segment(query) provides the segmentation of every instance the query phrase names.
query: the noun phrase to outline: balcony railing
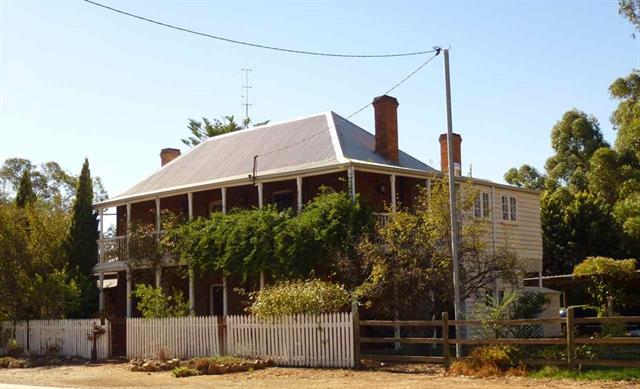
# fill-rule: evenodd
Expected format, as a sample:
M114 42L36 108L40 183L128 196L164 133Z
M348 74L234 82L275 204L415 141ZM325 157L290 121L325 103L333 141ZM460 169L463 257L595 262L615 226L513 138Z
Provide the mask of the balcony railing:
M163 231L159 233L155 232L132 238L130 235L117 236L98 240L99 258L99 262L102 263L117 261L140 260L149 260L157 251L160 239L164 236L165 232ZM161 252L160 257L165 258L171 256L166 247L161 247Z
M375 222L380 226L383 227L387 225L389 221L390 217L390 213L382 213L374 212L373 214Z
M128 234L123 236L117 236L109 238L98 239L99 258L99 262L102 263L116 261L128 261Z

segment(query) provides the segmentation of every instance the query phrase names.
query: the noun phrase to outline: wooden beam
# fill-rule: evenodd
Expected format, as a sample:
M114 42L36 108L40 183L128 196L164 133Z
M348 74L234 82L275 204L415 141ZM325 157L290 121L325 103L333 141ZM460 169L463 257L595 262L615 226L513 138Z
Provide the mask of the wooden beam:
M515 338L507 338L505 339L450 339L450 343L465 345L561 345L566 344L566 340L562 338L531 338L525 339Z
M401 321L387 320L361 320L360 323L363 326L371 326L394 327L397 325L404 326L441 326L443 322L440 320L435 320L431 321L425 320L405 320Z
M359 342L366 343L391 343L414 344L442 344L444 339L440 338L408 338L386 337L361 337Z
M575 350L576 352L575 343L575 334L574 313L574 309L570 307L567 308L566 323L566 334L567 356L567 360L569 369L573 369L575 366L575 356L576 358Z
M193 192L189 192L187 195L188 199L188 216L189 220L192 220L193 218Z
M442 312L442 351L443 357L447 366L450 364L450 346L449 331L448 316L448 312L444 311L446 312Z
M385 355L367 354L363 354L360 356L364 359L379 361L400 362L406 362L413 363L417 362L438 363L445 363L445 359L443 357L429 356L415 356L393 355Z
M360 326L361 322L359 318L359 309L357 301L353 301L351 308L352 314L353 342L354 369L359 369L361 366L361 347Z
M578 318L574 319L574 324L603 324L608 323L612 324L635 323L640 323L640 316L627 316L625 317L617 316L615 317L604 317Z

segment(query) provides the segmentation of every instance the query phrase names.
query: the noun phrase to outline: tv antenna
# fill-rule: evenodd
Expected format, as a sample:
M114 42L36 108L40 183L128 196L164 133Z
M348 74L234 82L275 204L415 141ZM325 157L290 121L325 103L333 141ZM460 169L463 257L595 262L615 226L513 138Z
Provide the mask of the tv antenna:
M255 67L250 69L248 68L241 68L241 89L243 93L242 95L243 101L242 105L244 106L245 114L245 120L249 118L249 108L252 104L249 103L249 90L253 87L249 85L249 74Z

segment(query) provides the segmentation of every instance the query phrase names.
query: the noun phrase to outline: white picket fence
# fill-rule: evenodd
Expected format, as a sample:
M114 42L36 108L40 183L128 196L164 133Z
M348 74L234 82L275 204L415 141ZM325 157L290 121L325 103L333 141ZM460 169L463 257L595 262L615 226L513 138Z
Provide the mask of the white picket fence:
M227 354L248 357L256 357L274 360L278 365L291 366L326 367L354 367L352 315L349 313L332 313L319 315L297 315L265 320L261 320L254 316L227 316Z
M91 359L92 341L88 339L92 332L94 324L100 324L99 320L93 319L68 319L66 320L33 320L26 322L18 322L15 327L15 338L17 343L27 351L34 354L45 354L50 346L58 346L60 356L76 356ZM98 359L107 359L109 355L109 323L107 320L104 325L105 333L98 338L96 346ZM14 327L12 322L5 321L0 323L3 332L8 331L13 335Z
M270 359L283 366L336 367L350 367L354 366L352 317L350 313L335 313L314 316L308 315L297 315L265 320L261 320L254 316L200 317L190 317L155 319L145 319L141 318L127 319L127 357L132 358L147 358L157 356L160 349L170 358L185 358L215 356L223 354L266 359ZM221 341L224 337L225 350L221 349ZM219 323L225 324L222 328Z
M201 356L220 356L218 325L218 317L214 316L198 317L162 318L155 319L129 318L126 323L127 343L127 358L147 358L156 357L162 348L167 357L184 359Z

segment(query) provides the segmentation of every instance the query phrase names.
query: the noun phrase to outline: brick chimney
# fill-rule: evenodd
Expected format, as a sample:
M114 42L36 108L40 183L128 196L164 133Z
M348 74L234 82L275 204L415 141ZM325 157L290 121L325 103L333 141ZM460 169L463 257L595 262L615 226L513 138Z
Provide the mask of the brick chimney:
M452 140L452 151L454 166L454 171L455 175L461 175L461 145L462 139L460 135L461 134L453 133ZM448 171L448 163L447 140L447 134L440 134L439 138L441 157L441 170L443 173Z
M161 162L161 166L165 166L165 165L181 155L181 151L179 149L171 148L165 148L161 150L160 154Z
M398 163L399 159L398 136L397 109L399 104L396 98L386 95L374 98L373 103L375 119L375 152L379 154L386 159L394 163Z

